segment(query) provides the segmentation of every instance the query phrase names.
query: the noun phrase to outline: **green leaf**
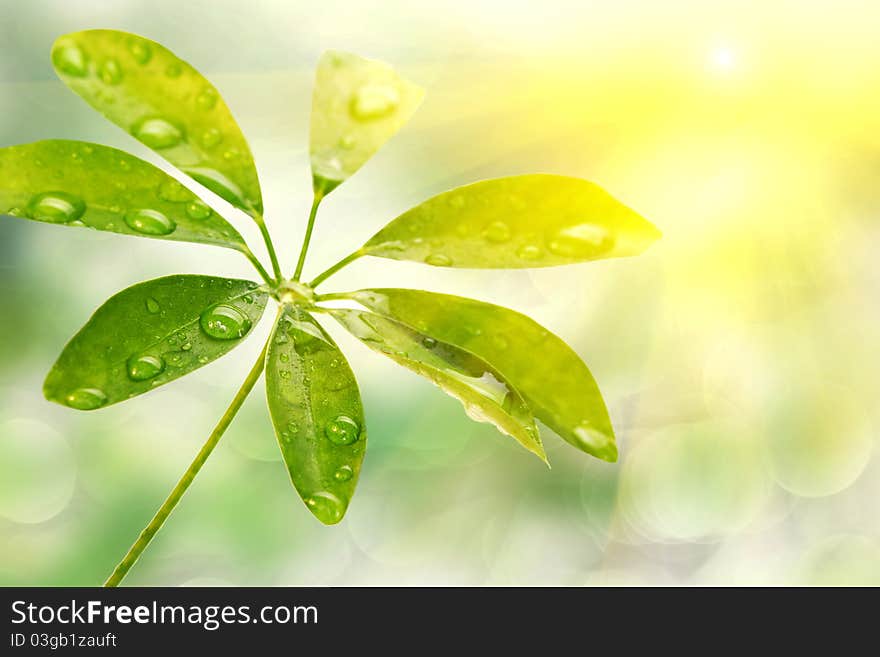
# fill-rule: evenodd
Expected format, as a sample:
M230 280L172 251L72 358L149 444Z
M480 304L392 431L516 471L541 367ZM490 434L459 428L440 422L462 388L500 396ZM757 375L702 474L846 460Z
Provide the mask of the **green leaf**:
M372 349L387 356L401 365L428 379L448 394L462 402L468 416L475 421L492 423L503 433L511 436L547 463L546 456L530 410L520 394L500 372L479 357L454 345L431 337L409 326L385 316L351 309L324 308L346 329Z
M113 30L90 30L64 35L56 41L52 50L52 61L59 76L68 86L99 112L194 179L232 204L249 213L262 213L262 199L257 173L249 147L228 107L215 87L190 65L156 42L125 32Z
M323 524L335 524L341 520L354 493L366 447L366 430L357 382L344 356L330 337L305 310L286 304L276 323L267 353L266 376L268 405L281 451L292 482L308 508Z
M318 65L313 96L310 137L310 149L314 191L318 196L327 194L352 175L368 160L406 123L422 101L425 92L422 88L402 78L388 64L337 51L328 51L322 56Z
M195 275L174 275L137 284L115 295L102 305L67 345L48 375L43 387L46 399L80 410L92 410L129 399L185 375L222 356L238 345L262 315L268 295L250 281Z
M528 317L512 310L472 299L417 290L388 288L363 290L332 297L353 299L366 308L404 323L435 339L449 343L473 353L492 365L519 391L537 418L576 448L607 461L616 462L617 452L612 425L600 391L587 366L564 341Z
M116 149L84 142L63 140L48 140L0 149L0 213L50 223L84 227L137 236L217 245L244 252L248 250L242 237L233 227L176 180L149 163Z
M660 232L650 223L593 183L581 179L547 174L532 174L481 181L440 194L409 210L392 221L368 241L360 251L365 254L392 259L422 262L435 266L471 268L536 268L640 254L660 236Z

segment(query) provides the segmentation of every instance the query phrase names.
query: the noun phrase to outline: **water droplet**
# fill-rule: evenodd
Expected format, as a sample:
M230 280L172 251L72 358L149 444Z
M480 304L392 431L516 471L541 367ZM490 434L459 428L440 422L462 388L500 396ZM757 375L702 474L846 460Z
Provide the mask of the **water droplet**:
M547 245L549 252L559 256L573 258L584 258L593 257L606 252L614 246L614 238L604 227L593 224L580 224L563 229L551 236Z
M174 62L174 63L169 64L165 71L166 76L171 78L175 78L179 77L182 73L182 66L178 63Z
M280 370L279 373L280 378L286 380L290 379L291 375L290 371L288 370Z
M222 133L216 128L210 128L202 133L201 138L201 143L205 148L209 148L219 144L222 140Z
M78 388L66 396L65 403L71 407L80 410L93 410L104 406L108 400L107 395L99 388L84 387Z
M127 212L124 217L125 223L132 229L142 234L149 235L167 235L173 232L176 228L176 223L160 212L150 209L138 209Z
M196 103L200 110L210 110L216 105L218 96L216 90L210 87L206 87L196 98Z
M166 363L161 357L149 355L134 355L127 360L127 371L130 378L135 381L145 381L154 378L165 370Z
M236 149L231 149L223 152L223 158L228 161L231 161L236 159L240 156L240 152Z
M192 348L192 344L188 342L186 342L181 346L181 350L184 351L190 351Z
M186 205L186 213L190 218L200 220L208 218L212 213L212 209L201 201L192 201Z
M109 58L103 62L100 68L100 77L105 84L114 85L119 84L123 77L122 69L118 62L115 58Z
M423 346L429 349L433 349L437 344L436 339L425 336L422 341Z
M254 303L254 299L252 295L245 295L241 298L248 304L252 304Z
M339 415L336 419L327 424L325 431L326 437L333 443L337 445L350 445L357 441L360 436L360 427L357 422L345 415Z
M82 49L73 44L65 44L55 49L52 54L53 65L64 74L75 77L84 77L88 72L88 58Z
M85 213L86 205L81 199L65 192L46 192L35 196L30 200L27 210L28 216L35 220L56 223L67 223L79 219Z
M193 196L192 192L179 182L177 180L167 179L160 184L157 190L157 195L160 199L175 203L184 202L192 200Z
M346 135L341 138L339 142L339 146L344 149L349 150L354 147L356 142L354 137L351 135Z
M583 447L591 453L595 453L613 455L617 455L617 449L612 438L605 434L586 424L582 424L574 429L574 436Z
M149 44L140 40L130 42L129 46L129 50L136 62L141 65L147 64L150 60L152 56L152 50Z
M463 196L459 195L453 195L449 200L449 205L455 209L459 209L463 208L465 204L465 200Z
M6 214L11 216L18 217L24 216L24 212L21 208L17 207L12 207L8 209Z
M203 331L211 337L225 340L241 338L251 329L251 320L244 313L233 306L220 303L203 312L200 318L200 325Z
M279 360L283 363L287 363L291 360L290 359L289 355L286 353L281 353L279 357Z
M540 248L534 245L524 245L518 249L516 253L518 257L524 260L535 260L541 257L542 253Z
M146 300L145 304L147 312L151 314L155 314L159 312L161 308L160 303L154 298L150 297Z
M482 234L485 239L490 242L499 243L505 242L510 239L511 233L510 229L507 224L502 221L495 221L486 226Z
M198 362L201 364L205 364L209 362L210 359L206 356L203 355L198 358Z
M306 503L311 512L324 524L334 524L340 521L345 511L345 505L337 496L329 492L322 491L314 494L306 499Z
M375 120L391 114L397 107L400 101L399 92L393 86L382 84L366 84L359 89L352 100L350 109L354 118L361 120Z
M452 265L452 260L448 256L441 254L429 254L425 259L426 263L433 266L439 266L443 267Z
M177 145L183 140L183 134L182 130L163 118L152 117L142 120L133 128L132 133L135 137L149 147L160 150L172 147Z
M344 465L338 468L334 474L334 480L341 482L346 482L350 480L353 476L353 471L351 467L347 465Z

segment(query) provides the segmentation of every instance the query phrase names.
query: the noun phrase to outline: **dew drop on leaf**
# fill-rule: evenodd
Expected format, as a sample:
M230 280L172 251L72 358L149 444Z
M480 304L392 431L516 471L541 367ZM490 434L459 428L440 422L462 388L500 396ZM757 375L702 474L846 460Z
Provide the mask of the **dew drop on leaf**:
M542 254L541 249L534 245L524 245L517 250L516 255L523 260L536 260L540 258Z
M88 72L88 58L82 49L73 44L68 44L60 47L55 50L52 55L53 63L57 69L66 74L75 77L84 77Z
M176 228L175 222L162 213L151 209L138 209L127 212L124 218L126 224L133 230L139 233L147 235L167 235L173 232Z
M425 258L425 262L430 265L435 266L439 266L444 267L452 265L452 260L447 256L443 254L437 254L430 254Z
M165 370L166 363L161 357L149 355L136 355L129 358L126 365L129 378L135 381L145 381L154 378Z
M313 494L307 498L306 503L313 514L322 522L326 524L333 524L337 522L341 519L344 512L344 504L337 496L329 492L322 491Z
M210 128L202 133L200 140L203 147L208 148L215 146L222 141L222 133L216 128Z
M112 85L118 84L122 81L123 75L122 69L118 62L115 58L109 58L103 62L100 68L100 75L101 79L105 84Z
M186 213L190 218L199 220L208 218L212 213L212 209L204 203L200 201L192 201L186 205Z
M182 130L165 119L153 117L145 119L134 126L132 133L135 137L146 145L151 148L160 150L169 148L177 145L183 140L183 134Z
M80 410L94 410L106 404L108 399L106 394L100 388L85 387L78 388L65 397L65 403L71 407Z
M129 45L129 51L137 63L141 65L147 64L150 60L152 56L152 50L149 44L140 40L134 40Z
M170 179L162 182L157 189L157 195L160 199L175 203L188 201L192 199L193 195L186 187L177 180Z
M210 110L216 105L218 96L216 91L212 87L207 87L196 97L196 103L200 110Z
M85 213L86 205L81 199L65 192L46 192L34 196L30 201L27 208L28 216L35 220L56 223L68 223L78 219Z
M484 238L488 241L496 243L500 243L508 241L511 236L511 232L509 226L502 221L495 221L486 226L482 234Z
M200 318L200 325L203 331L212 338L226 340L242 338L251 329L251 321L246 315L236 308L227 304L218 304L203 312Z
M547 247L550 252L558 256L576 258L592 257L606 252L614 246L614 237L604 228L594 224L580 224L563 229L550 236Z
M326 425L325 432L326 437L333 443L337 445L350 445L357 441L360 436L360 427L356 421L345 415L340 415Z
M334 480L341 482L345 482L350 481L353 475L353 471L351 467L347 465L344 465L337 469L334 474Z
M175 62L168 65L165 71L166 76L171 78L175 78L179 77L182 73L182 69L181 65Z
M383 84L368 84L361 87L356 93L351 102L351 113L357 120L373 120L385 117L395 111L400 101L398 90L392 86Z

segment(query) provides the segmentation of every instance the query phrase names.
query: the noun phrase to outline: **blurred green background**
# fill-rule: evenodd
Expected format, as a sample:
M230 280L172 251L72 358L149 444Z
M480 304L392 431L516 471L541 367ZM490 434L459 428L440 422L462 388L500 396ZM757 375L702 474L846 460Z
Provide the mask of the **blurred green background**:
M322 527L303 506L284 472L259 386L181 504L127 580L129 584L334 585L380 584L880 584L880 466L877 393L880 389L880 47L877 2L474 2L293 2L0 0L0 145L57 137L83 139L124 148L169 170L166 164L92 110L54 77L47 54L61 33L95 27L126 29L156 39L187 59L218 85L252 144L264 190L266 217L290 269L310 204L307 137L313 67L323 49L338 48L387 61L429 90L425 104L406 128L324 204L305 273L315 274L355 248L392 217L430 195L477 179L539 170L593 179L662 228L665 238L642 257L536 271L443 271L414 264L365 259L333 278L326 290L397 284L473 296L525 311L569 341L589 364L605 395L620 442L621 462L609 465L581 454L546 432L550 471L511 440L466 418L457 402L328 325L350 358L362 389L371 441L358 491L342 524ZM84 415L43 401L40 382L67 340L109 295L136 282L174 272L251 276L244 258L222 249L144 240L5 219L0 227L0 584L89 585L103 581L189 463L259 352L269 319L231 356L135 401ZM252 223L233 211L224 212L256 248L260 244Z

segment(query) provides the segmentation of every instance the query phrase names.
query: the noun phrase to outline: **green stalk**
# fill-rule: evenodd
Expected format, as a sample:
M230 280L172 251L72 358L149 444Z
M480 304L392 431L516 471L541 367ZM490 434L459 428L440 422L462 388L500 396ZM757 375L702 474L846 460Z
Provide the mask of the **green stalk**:
M269 343L267 342L258 359L222 417L205 443L188 468L150 522L142 532L104 584L105 587L115 587L119 585L175 508L228 427L257 381L265 366L265 359Z
M298 282L300 278L309 246L318 208L323 198L323 194L315 192L308 220L306 231L295 271L292 280Z
M247 258L255 268L265 283L271 287L275 284L262 264L248 247L244 247L241 251Z
M252 216L258 226L270 258L276 283L282 282L282 276L274 245L262 215L255 212Z
M307 284L309 287L314 288L322 282L352 262L364 255L362 251L358 250L350 254L320 274Z

